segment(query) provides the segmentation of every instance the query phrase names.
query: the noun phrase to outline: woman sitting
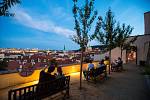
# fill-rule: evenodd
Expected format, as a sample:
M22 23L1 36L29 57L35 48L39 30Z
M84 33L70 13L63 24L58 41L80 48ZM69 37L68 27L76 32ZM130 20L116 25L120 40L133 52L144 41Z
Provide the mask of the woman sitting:
M58 78L65 76L64 75L62 71L62 66L58 66L57 69L57 73L55 74L57 79Z

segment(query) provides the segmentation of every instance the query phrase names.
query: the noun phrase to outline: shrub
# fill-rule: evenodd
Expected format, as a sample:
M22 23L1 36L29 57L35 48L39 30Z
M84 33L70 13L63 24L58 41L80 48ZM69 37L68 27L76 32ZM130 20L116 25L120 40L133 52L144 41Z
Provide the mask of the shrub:
M150 75L150 65L146 65L144 68L144 73L142 74L146 75Z

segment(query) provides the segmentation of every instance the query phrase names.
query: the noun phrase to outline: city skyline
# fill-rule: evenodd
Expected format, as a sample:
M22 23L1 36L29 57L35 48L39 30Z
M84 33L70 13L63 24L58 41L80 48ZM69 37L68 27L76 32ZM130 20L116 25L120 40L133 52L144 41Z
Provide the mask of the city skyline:
M72 0L37 0L32 0L32 2L28 0L22 0L20 5L15 5L10 11L15 13L15 17L0 17L1 28L0 37L0 48L31 48L48 49L63 50L65 44L66 50L79 49L79 46L73 42L70 38L70 35L74 34L74 21L72 12L72 8L73 4ZM105 14L109 7L111 8L113 13L114 13L116 21L118 21L121 23L125 23L126 25L130 25L134 27L134 29L131 35L140 35L144 34L144 13L150 10L150 5L149 7L150 1L148 0L133 0L129 2L128 0L124 0L124 2L121 0L95 0L95 10L99 11L98 12L98 15L100 15L104 18ZM91 40L90 45L96 45L99 44L95 41L92 41ZM93 23L92 28L96 27Z

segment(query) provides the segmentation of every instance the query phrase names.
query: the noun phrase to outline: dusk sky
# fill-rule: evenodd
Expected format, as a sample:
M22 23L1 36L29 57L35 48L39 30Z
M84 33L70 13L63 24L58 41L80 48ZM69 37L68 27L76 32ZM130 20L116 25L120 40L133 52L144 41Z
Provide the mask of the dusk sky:
M47 49L51 49L62 50L65 44L66 49L69 50L75 49L79 49L79 46L70 39L70 35L74 34L74 21L72 12L72 8L73 4L72 0L21 0L21 4L18 4L13 7L10 11L15 13L15 17L0 17L0 48L32 48ZM121 23L129 24L134 27L134 29L132 33L132 35L139 35L144 34L144 12L150 11L150 0L95 0L95 11L96 9L98 11L98 15L100 15L104 18L105 14L109 7L111 8L113 13L114 13L116 21L118 21ZM92 41L88 44L91 45L96 45L99 43L96 41ZM93 25L92 23L92 30L95 26L94 23ZM82 2L85 0L77 0Z

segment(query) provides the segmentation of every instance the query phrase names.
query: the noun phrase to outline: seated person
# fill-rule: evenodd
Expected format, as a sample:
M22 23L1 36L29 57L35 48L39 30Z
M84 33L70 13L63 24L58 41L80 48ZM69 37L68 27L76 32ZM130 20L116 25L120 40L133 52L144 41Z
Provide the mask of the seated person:
M112 68L116 67L117 63L117 62L116 58L111 64Z
M48 81L55 80L55 78L56 80L55 75L50 74L55 70L55 67L53 66L51 66L49 67L47 72L45 72L46 67L40 72L39 83Z
M112 61L111 67L112 65L112 70L114 69L119 70L118 69L118 68L122 68L122 64L123 62L119 56L118 59L113 62ZM116 68L117 68L117 69L116 69Z
M57 73L55 74L57 78L59 78L65 75L63 74L62 70L62 66L58 66L57 69Z
M88 76L86 75L91 73L86 73L92 69L94 69L94 63L93 65L92 60L90 60L88 66L87 70L88 68L87 72L85 69L83 72L83 74L85 78L86 79L90 77L86 77ZM91 76L91 75L90 74L90 76Z
M106 71L106 65L104 63L104 59L102 59L99 63L99 65L95 71L95 76L97 76L103 73L104 71L105 69Z
M122 60L119 56L117 61L120 65L122 62Z
M99 63L99 64L98 68L107 66L104 64L104 59L102 59Z
M92 60L88 61L90 62L88 65L88 71L91 71L89 70L94 69L94 63L93 65Z
M37 86L36 91L38 94L45 94L49 92L49 91L54 89L54 86L50 87L47 85L49 85L49 82L56 79L55 75L50 74L55 70L55 67L53 66L51 66L49 67L47 72L45 72L46 66L40 73L39 82ZM44 86L42 85L44 82ZM47 87L48 86L48 89Z
M123 69L123 65L122 67L123 62L121 58L119 56L117 62L117 67L121 67L119 68Z

